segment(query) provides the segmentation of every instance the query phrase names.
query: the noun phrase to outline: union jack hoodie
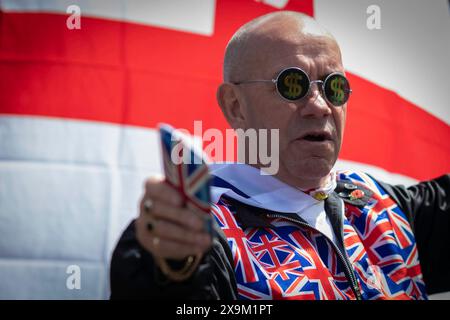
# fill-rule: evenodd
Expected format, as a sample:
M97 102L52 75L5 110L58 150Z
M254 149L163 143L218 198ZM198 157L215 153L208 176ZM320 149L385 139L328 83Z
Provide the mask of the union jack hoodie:
M138 298L249 299L425 299L428 294L450 290L450 174L406 188L402 186L394 186L378 181L366 174L349 171L336 172L337 186L324 201L324 207L336 237L335 242L294 213L278 212L254 206L224 195L212 204L211 211L214 218L214 240L210 251L206 253L195 273L185 282L173 282L166 278L153 260L152 256L140 246L135 236L133 221L125 230L114 251L111 263L111 299ZM184 262L169 261L175 269Z

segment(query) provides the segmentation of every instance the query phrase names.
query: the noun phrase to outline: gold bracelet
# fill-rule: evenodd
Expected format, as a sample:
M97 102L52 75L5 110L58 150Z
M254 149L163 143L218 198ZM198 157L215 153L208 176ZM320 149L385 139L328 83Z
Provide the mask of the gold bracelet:
M174 281L180 282L185 280L189 278L197 268L203 254L198 254L195 256L189 256L184 266L179 270L175 270L170 267L166 259L158 257L157 260L159 266L164 275L170 279Z

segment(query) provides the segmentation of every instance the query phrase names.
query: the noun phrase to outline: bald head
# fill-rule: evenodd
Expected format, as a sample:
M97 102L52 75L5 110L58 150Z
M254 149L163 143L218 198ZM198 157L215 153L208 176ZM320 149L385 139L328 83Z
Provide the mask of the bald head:
M276 154L279 160L279 169L276 177L286 183L301 189L316 188L325 184L336 161L342 144L342 139L346 116L346 104L336 108L328 99L324 89L317 80L322 80L334 73L344 73L339 47L333 37L314 20L306 15L294 12L276 12L258 18L248 23L238 30L227 46L224 64L224 82L218 86L217 101L226 119L232 128L245 130L254 129L260 133L270 129L272 139L264 141L263 136L257 138L259 146L253 149L245 143L246 137L239 139L244 145L246 154L259 154L258 147L266 150L271 149L270 155ZM299 68L304 71L308 79L286 77L275 85L268 79L274 79L284 70L292 67ZM294 100L284 98L285 90L281 93L280 84L284 85L288 91L308 90L302 98ZM303 138L307 132L326 132L329 137L326 141L313 141ZM277 134L272 136L272 129L276 130ZM265 166L259 162L256 167ZM305 80L301 85L297 80ZM273 151L273 145L279 152ZM311 86L311 82L318 85Z
M254 68L260 64L262 55L269 53L273 54L279 47L288 45L296 46L303 45L308 46L309 40L321 38L325 41L334 46L340 56L339 48L333 36L326 30L319 25L313 18L301 13L290 11L279 11L259 17L249 22L240 28L233 36L228 43L225 54L223 69L223 77L225 82L234 82L241 81L252 75Z

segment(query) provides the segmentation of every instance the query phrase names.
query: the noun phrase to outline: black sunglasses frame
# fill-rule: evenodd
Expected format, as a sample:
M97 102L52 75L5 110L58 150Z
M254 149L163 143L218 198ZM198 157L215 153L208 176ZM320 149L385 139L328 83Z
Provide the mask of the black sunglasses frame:
M296 101L302 99L310 94L311 86L315 83L320 84L319 87L322 95L326 100L329 103L338 108L348 102L349 97L352 92L349 82L345 75L340 72L335 72L331 73L323 80L315 80L311 81L307 73L303 69L296 67L289 67L280 71L275 79L265 80L248 80L237 82L232 83L236 85L255 83L265 82L269 82L275 84L278 93L282 99L289 101ZM308 89L306 93L297 98L293 99L288 98L283 95L280 88L281 84L279 81L281 76L286 72L291 70L302 73L306 78L308 83ZM327 98L325 87L327 83L332 77L337 75L343 77L347 83L349 89L344 90L347 96L346 100L341 104L337 105Z

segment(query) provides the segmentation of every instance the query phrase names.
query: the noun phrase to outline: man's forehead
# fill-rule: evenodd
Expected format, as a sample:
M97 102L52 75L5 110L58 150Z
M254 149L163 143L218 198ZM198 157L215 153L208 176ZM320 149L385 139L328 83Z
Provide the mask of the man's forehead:
M281 58L271 65L264 66L264 70L260 70L266 74L260 76L270 76L274 77L280 73L284 69L292 67L296 67L300 68L306 72L306 73L310 74L313 70L320 75L326 75L338 71L343 72L344 70L343 65L336 60L331 59L327 56L322 56L322 55L313 57L309 56L301 55L296 55L290 57L286 59Z
M261 70L268 70L281 63L285 63L285 57L299 55L303 55L314 62L325 61L325 65L341 66L341 56L339 46L331 34L324 29L312 18L298 13L286 12L281 12L261 17L241 28L235 35L227 48L224 67L224 79L239 81L250 76L262 76Z
M302 36L293 37L288 39L282 38L276 38L268 39L259 43L255 43L255 49L248 52L260 56L266 56L268 60L269 58L278 59L278 58L292 55L319 56L340 57L340 49L335 40L331 38L323 36L306 36L302 35Z
M270 73L277 73L282 69L287 67L294 66L299 67L307 71L314 66L320 68L319 72L330 72L343 69L341 59L339 48L334 40L327 37L303 37L302 39L290 40L280 40L272 39L271 43L260 47L260 50L255 50L250 53L249 61L252 61L248 65L250 73L261 73L256 70L250 70L255 68Z

